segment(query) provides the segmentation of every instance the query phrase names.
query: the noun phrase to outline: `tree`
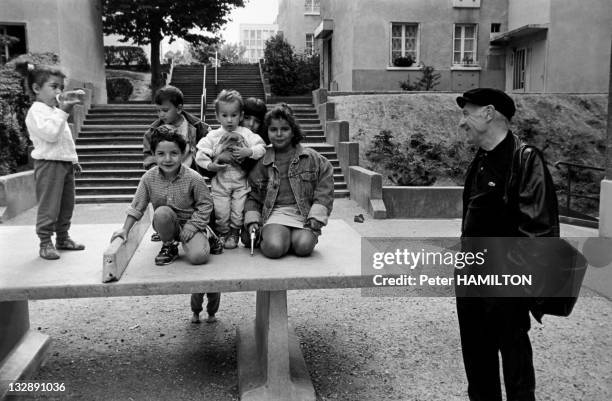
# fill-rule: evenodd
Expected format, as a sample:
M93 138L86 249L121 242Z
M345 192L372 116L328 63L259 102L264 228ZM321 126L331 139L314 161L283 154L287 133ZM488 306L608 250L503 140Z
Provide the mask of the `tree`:
M173 0L103 0L103 17L104 33L123 35L122 41L130 40L139 45L151 44L151 86L154 91L160 86L161 79L160 68L160 44L163 37L169 37L171 41L176 38L182 38L192 43L213 43L217 38L191 32L194 29L204 30L211 34L216 34L224 24L228 22L227 17L233 7L244 7L244 0L216 0L212 1L190 0L177 1Z
M246 51L246 47L240 44L236 43L225 43L219 48L218 55L218 59L224 64L232 64L239 63L243 60L243 56Z

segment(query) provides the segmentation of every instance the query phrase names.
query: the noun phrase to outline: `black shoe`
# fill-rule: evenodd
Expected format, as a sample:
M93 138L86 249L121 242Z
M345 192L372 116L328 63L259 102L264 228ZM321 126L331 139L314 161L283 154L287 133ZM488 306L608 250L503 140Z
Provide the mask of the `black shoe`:
M166 245L164 244L155 259L155 265L166 265L171 263L178 258L178 245L175 243Z
M157 242L161 241L161 239L160 235L156 232L154 232L151 237L151 241L153 242Z

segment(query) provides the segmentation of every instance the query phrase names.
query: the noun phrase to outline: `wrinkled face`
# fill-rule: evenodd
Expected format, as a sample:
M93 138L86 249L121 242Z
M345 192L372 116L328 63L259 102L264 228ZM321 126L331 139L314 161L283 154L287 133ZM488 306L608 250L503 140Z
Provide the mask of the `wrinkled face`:
M462 110L462 116L459 122L459 128L465 132L467 136L467 143L480 146L483 134L487 132L488 128L487 110L488 106L480 106L469 103L466 103Z
M273 146L276 150L284 150L288 149L292 145L291 141L293 137L293 133L291 128L289 124L286 120L282 119L272 119L268 128L268 135L271 142Z
M262 122L257 117L250 115L244 115L243 121L242 122L242 126L243 126L251 130L252 132L257 133L258 130L261 125Z
M177 173L180 167L182 158L182 154L177 143L168 141L161 141L157 146L154 154L157 165L164 174L171 176Z
M243 113L240 106L240 103L236 101L237 102L218 102L218 109L216 113L216 117L219 122L224 129L229 132L233 131L238 127L243 116Z
M35 83L31 86L36 96L36 100L44 103L52 107L57 106L57 102L56 97L62 92L64 87L63 82L63 78L59 76L51 75L47 81L41 86Z
M182 109L182 105L176 106L166 99L161 105L156 105L158 116L165 124L171 124L179 118L180 113Z

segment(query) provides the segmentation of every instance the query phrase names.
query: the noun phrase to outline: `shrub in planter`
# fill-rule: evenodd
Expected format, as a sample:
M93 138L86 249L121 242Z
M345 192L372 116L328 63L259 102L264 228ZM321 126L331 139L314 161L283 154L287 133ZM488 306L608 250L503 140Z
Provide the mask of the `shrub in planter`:
M409 67L413 65L414 63L414 59L409 55L405 57L400 57L396 58L393 62L394 66L399 67Z
M130 80L126 78L120 77L115 78L107 78L106 83L108 99L115 100L119 99L124 101L128 101L133 92L133 86Z

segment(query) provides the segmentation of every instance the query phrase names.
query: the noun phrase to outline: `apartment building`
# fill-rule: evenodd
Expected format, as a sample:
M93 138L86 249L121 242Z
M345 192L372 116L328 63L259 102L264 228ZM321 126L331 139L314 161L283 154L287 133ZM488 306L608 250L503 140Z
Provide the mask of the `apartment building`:
M244 54L246 61L250 63L255 63L264 57L265 41L276 34L279 27L275 24L239 24L240 38L240 44L245 47L246 50Z

